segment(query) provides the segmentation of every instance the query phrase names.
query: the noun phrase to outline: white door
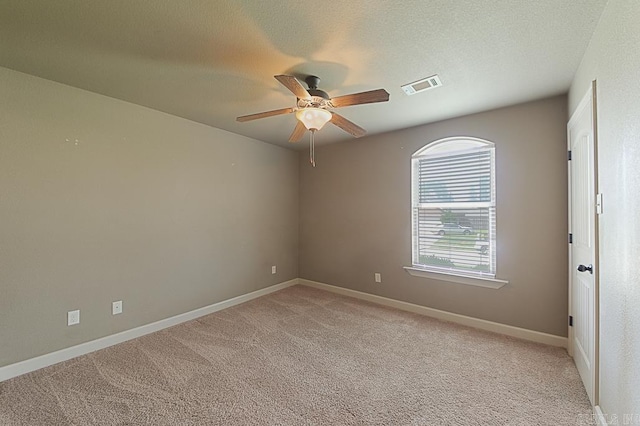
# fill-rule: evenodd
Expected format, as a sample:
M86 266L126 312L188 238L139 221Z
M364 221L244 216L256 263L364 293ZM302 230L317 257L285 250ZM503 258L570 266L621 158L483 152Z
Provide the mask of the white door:
M592 404L597 404L598 380L597 354L598 350L598 304L597 273L596 180L595 99L593 95L596 87L591 87L573 114L568 124L568 143L570 152L569 171L569 230L571 237L569 252L570 271L569 278L569 312L570 316L569 339L569 352L573 357Z

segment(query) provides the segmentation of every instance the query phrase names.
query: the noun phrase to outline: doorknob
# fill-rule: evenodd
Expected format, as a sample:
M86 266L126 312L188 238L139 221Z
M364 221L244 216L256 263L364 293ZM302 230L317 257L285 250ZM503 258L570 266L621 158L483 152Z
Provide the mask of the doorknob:
M579 272L583 272L587 271L591 274L593 274L593 268L592 264L590 264L587 266L580 264L577 268L577 269Z

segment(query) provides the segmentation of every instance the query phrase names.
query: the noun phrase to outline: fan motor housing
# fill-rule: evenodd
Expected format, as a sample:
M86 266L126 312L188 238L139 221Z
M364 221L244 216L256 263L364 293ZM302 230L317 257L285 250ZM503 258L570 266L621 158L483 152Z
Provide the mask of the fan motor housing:
M332 107L331 102L330 104L331 99L329 95L325 91L318 89L320 78L314 75L310 75L305 78L305 81L309 87L308 92L311 97L310 99L298 99L297 104L299 108L306 108L310 107L317 108L324 108L324 109Z
M330 100L331 100L327 93L323 91L319 90L310 90L308 91L312 98L306 99L298 99L297 104L299 108L306 108L310 107L315 108L321 108L326 109L332 107Z
M324 91L319 89L309 89L308 92L312 97L316 97L321 98L328 100L330 99L329 95Z

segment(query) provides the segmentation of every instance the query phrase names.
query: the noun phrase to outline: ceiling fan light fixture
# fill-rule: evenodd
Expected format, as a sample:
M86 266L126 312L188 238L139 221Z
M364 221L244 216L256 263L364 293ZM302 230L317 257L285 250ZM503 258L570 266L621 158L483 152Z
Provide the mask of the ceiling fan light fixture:
M331 112L327 110L319 108L305 108L303 109L299 109L296 113L296 117L299 121L303 123L305 127L309 130L320 130L327 122L331 120L332 116Z

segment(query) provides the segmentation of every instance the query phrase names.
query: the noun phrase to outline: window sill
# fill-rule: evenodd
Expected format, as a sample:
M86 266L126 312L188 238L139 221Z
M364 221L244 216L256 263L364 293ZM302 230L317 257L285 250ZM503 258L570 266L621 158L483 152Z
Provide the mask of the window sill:
M494 278L478 277L473 277L462 275L457 275L449 273L442 273L424 269L413 267L403 267L410 275L418 277L436 279L434 280L447 281L462 284L482 287L496 289L502 288L504 285L508 284L508 281Z

